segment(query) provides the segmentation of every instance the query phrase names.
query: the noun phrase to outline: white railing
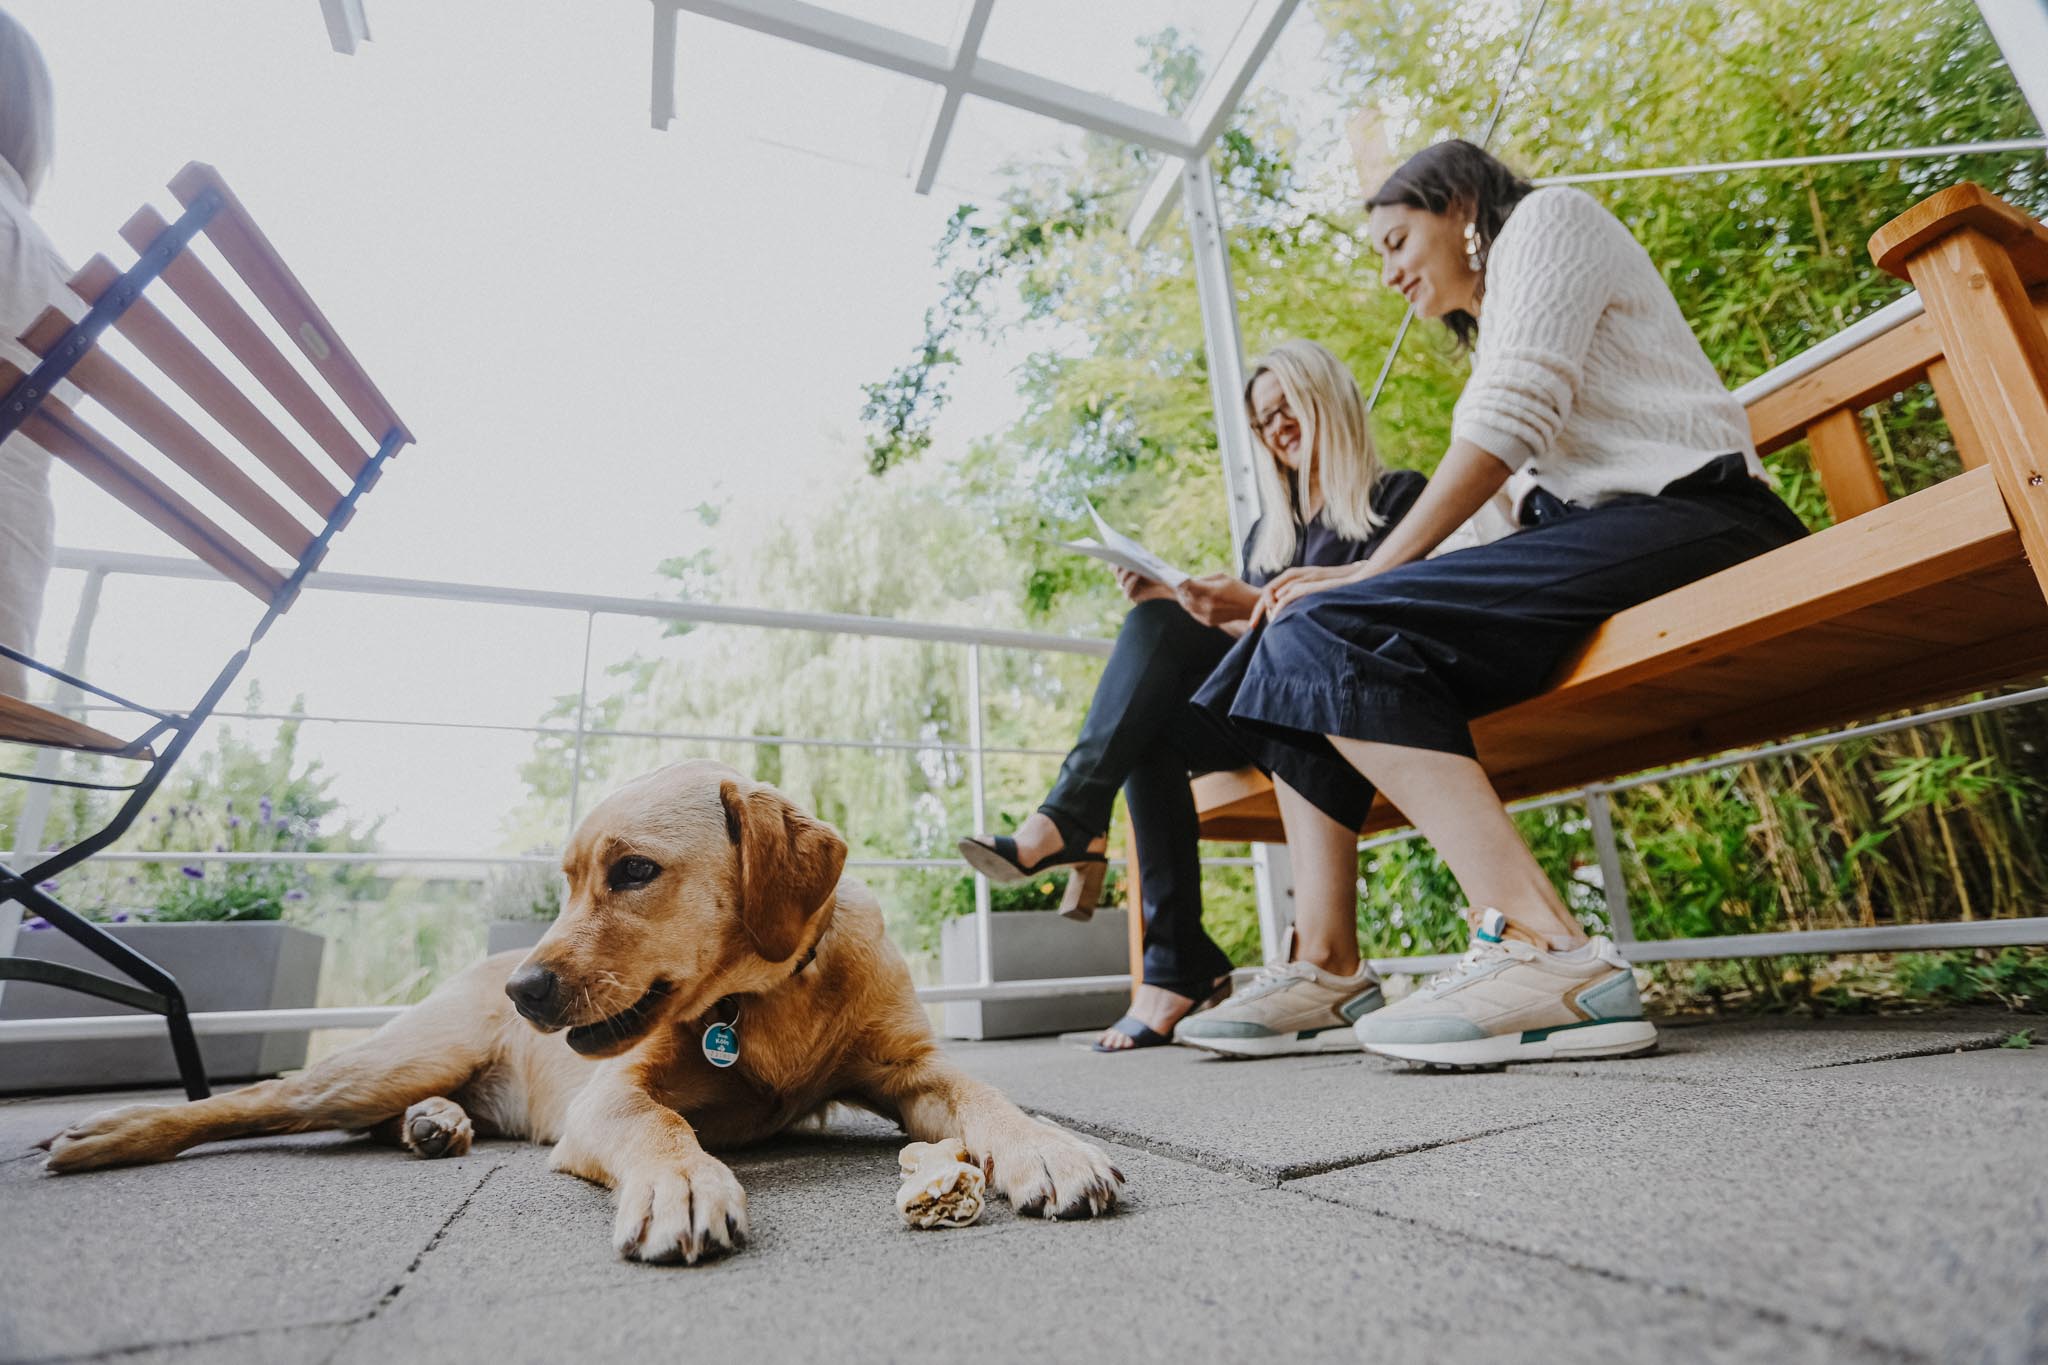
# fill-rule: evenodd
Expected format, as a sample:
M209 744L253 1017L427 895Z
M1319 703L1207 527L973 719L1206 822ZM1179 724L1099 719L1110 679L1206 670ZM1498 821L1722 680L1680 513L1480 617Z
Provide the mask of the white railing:
M986 817L986 762L989 755L1058 757L1064 750L987 743L983 725L982 651L988 648L1107 656L1112 642L1039 633L829 613L814 613L338 573L316 573L307 580L306 591L365 594L578 613L584 616L582 673L574 724L526 725L427 720L398 716L217 711L219 719L310 721L337 725L409 727L557 735L572 745L574 774L564 838L581 816L580 777L585 746L591 740L634 739L953 754L966 757L972 817L979 828ZM967 741L603 728L589 724L592 626L602 616L917 640L964 648ZM551 856L439 850L355 852L225 852L217 850L114 851L98 855L102 862L500 866L549 864ZM67 650L66 671L81 672L105 581L119 575L218 582L218 575L197 561L127 553L59 549L54 566L87 575ZM991 906L987 880L974 873L978 971L972 984L919 987L920 997L931 1002L1036 998L1129 986L1128 975L1025 981L995 981L991 961ZM225 1012L193 1016L199 1032L236 1032L258 1027L366 1027L395 1015L395 1006ZM120 1037L148 1031L149 1016L0 1022L0 1038ZM25 801L9 863L24 870L35 855L50 789L32 786ZM855 857L847 861L852 869L966 869L957 858ZM82 701L75 693L58 697L54 706L78 714L121 709ZM1250 858L1211 857L1205 866L1249 866ZM10 905L13 916L0 923L0 937L9 938L20 907ZM46 753L40 765L53 773L56 756Z

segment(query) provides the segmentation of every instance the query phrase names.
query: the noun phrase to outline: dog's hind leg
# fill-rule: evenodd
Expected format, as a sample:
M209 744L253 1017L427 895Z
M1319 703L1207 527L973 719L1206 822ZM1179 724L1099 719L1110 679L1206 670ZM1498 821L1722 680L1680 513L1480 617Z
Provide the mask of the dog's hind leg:
M365 1039L297 1074L181 1105L134 1105L103 1111L76 1124L49 1140L46 1169L58 1173L166 1160L200 1143L250 1136L334 1129L372 1129L423 1101L456 1092L485 1065L503 998L486 962L460 976Z
M470 1149L476 1132L469 1116L458 1103L444 1096L434 1096L413 1103L403 1114L383 1120L369 1131L375 1140L403 1148L420 1157L429 1159L465 1155Z

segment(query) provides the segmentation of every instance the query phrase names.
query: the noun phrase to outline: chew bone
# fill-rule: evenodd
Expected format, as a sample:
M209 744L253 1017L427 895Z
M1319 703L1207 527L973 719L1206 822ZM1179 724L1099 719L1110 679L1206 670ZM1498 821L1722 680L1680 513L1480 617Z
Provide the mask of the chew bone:
M954 1138L931 1143L915 1142L904 1147L899 1155L899 1166L904 1178L897 1197L898 1209L907 1225L918 1228L965 1227L977 1221L983 1211L985 1178L982 1170L968 1161L965 1145Z

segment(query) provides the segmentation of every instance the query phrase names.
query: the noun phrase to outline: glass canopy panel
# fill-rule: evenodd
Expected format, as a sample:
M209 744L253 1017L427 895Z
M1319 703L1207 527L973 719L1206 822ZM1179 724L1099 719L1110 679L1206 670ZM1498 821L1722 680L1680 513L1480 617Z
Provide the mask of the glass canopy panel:
M1170 33L1172 47L1191 50L1196 58L1196 86L1210 75L1252 10L1252 0L1122 0L1112 5L1096 0L996 0L979 51L984 58L1155 112L1170 113L1155 75L1147 74L1156 40Z
M1046 172L1071 181L1088 154L1089 135L1082 129L995 102L969 96L963 99L933 193L993 204L1004 191Z
M743 135L838 162L902 177L920 151L920 138L938 88L931 83L729 24L684 13L679 16L676 90L678 126L721 137Z
M852 18L891 29L927 41L951 45L968 7L968 0L828 0L824 7Z

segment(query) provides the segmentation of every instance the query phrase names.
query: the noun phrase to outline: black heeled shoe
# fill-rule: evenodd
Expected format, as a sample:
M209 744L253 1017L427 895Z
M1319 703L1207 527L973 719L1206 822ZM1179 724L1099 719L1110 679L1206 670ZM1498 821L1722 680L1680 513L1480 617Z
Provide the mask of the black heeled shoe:
M1087 838L1077 842L1070 838L1064 846L1027 867L1019 860L1016 841L1008 835L962 838L956 847L964 860L974 870L1003 885L1018 885L1044 873L1064 869L1069 871L1059 913L1080 921L1090 920L1099 901L1107 870L1107 853L1089 850Z
M1128 1012L1108 1027L1132 1040L1129 1048L1105 1047L1098 1041L1091 1045L1093 1051L1100 1053L1117 1053L1173 1044L1174 1040L1170 1031L1162 1034ZM1181 1016L1183 1020L1220 1003L1231 995L1234 983L1232 974L1227 971L1216 982L1205 999L1190 996L1196 1002ZM1187 994L1179 988L1180 983L1154 983L1174 994Z

